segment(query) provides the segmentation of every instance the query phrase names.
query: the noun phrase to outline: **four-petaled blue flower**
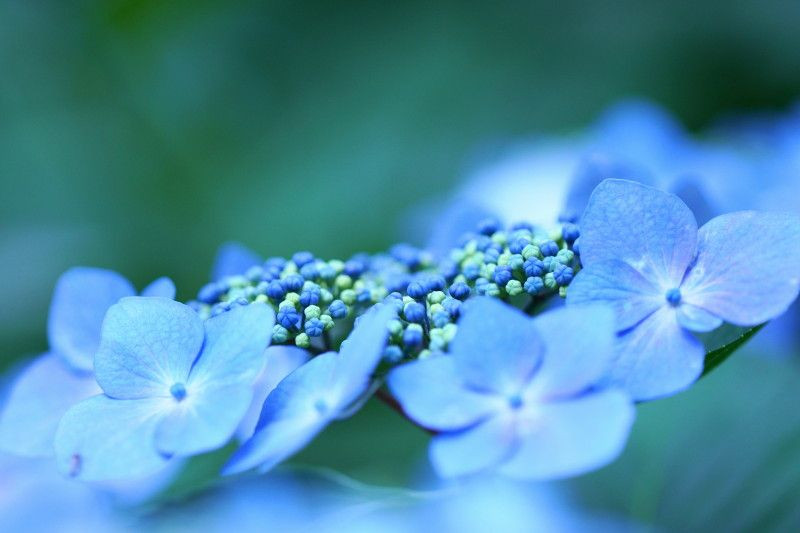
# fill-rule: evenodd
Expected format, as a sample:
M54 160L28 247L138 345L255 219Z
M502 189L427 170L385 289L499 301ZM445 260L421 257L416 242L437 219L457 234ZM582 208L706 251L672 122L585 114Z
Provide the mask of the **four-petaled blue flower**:
M699 377L703 368L705 347L689 332L708 332L727 322L740 326L755 326L778 316L794 301L800 288L800 219L793 214L740 212L716 217L699 229L691 211L678 197L641 184L622 180L606 180L596 188L582 217L580 244L583 269L569 286L567 304L608 303L616 310L619 339L616 359L605 382L625 388L637 400L653 399L683 390Z
M164 298L123 298L109 309L103 324L101 344L95 357L95 376L105 394L92 397L71 408L62 419L55 438L56 457L61 471L84 480L124 479L141 477L160 470L170 458L194 455L221 447L231 438L250 406L254 382L262 370L274 322L274 313L264 304L253 304L236 308L203 322L190 307Z
M258 467L266 471L298 451L367 392L373 372L383 355L389 332L387 326L389 321L397 316L392 306L378 304L359 320L353 332L342 345L339 353L330 352L317 356L288 375L266 399L254 436L235 453L225 468L224 474L232 474Z
M615 390L597 390L592 387L604 373L612 357L614 336L613 313L604 307L562 308L531 319L512 307L491 298L477 298L464 304L458 332L450 345L450 353L397 367L389 374L389 386L408 416L420 425L440 433L433 437L429 455L435 469L443 477L461 476L488 470L519 478L550 479L579 474L599 467L613 460L623 450L634 416L633 406L625 393Z
M102 322L108 308L124 297L136 295L136 291L129 281L115 272L98 268L76 267L65 272L56 284L48 320L48 333L50 352L38 358L16 379L0 419L0 448L17 455L32 457L47 457L53 455L53 442L59 421L65 412L74 404L101 392L93 376L93 358L99 345ZM176 288L168 278L160 278L144 289L141 295L174 298Z

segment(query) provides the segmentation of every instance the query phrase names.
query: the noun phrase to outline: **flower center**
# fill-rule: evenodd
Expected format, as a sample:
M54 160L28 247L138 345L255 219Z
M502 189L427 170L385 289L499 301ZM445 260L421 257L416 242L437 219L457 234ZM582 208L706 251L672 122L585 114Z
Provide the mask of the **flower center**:
M682 296L681 292L679 288L674 288L666 291L665 297L668 303L673 306L678 306L681 302Z
M522 397L519 395L512 395L508 400L509 405L512 409L516 410L521 408L522 407L524 402L523 401Z
M179 402L183 400L186 397L187 393L185 386L183 383L178 382L173 384L170 388L170 392L174 399Z

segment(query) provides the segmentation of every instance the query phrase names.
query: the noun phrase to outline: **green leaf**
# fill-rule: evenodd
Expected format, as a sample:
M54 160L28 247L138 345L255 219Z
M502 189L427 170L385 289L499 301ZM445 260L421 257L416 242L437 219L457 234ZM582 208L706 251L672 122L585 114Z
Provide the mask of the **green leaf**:
M726 323L725 325L710 333L702 337L703 342L706 347L707 351L705 358L704 370L702 376L707 375L723 362L738 349L743 346L746 342L767 324L763 324L749 328L745 328L734 326Z

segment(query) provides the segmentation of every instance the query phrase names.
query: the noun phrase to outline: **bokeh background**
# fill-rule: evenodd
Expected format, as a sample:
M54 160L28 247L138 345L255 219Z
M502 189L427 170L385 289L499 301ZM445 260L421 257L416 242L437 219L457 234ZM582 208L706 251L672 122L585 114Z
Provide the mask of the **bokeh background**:
M163 274L175 279L181 299L189 299L207 279L217 246L235 239L266 255L285 255L304 248L328 258L384 249L397 238L403 215L421 201L451 191L484 148L536 133L570 133L591 122L604 108L624 97L642 96L661 103L693 130L725 114L745 110L781 110L800 96L800 3L795 1L547 2L469 2L149 1L113 0L77 2L2 0L0 10L0 274L4 304L0 308L0 371L46 348L45 324L51 291L58 274L74 264L101 266L122 272L140 286ZM629 451L616 466L572 484L592 506L667 525L690 525L685 509L696 509L693 525L707 524L759 496L770 504L753 512L754 520L800 520L789 504L800 492L797 476L775 479L800 453L797 425L775 447L764 443L781 428L786 399L798 400L782 362L733 362L688 394L643 408ZM298 462L328 465L372 483L404 483L424 465L425 436L377 404L352 420L335 426L298 458ZM757 410L731 383L765 398ZM702 498L720 498L721 486L734 493L710 510ZM701 464L702 469L675 482L670 476ZM730 468L750 464L735 483ZM744 379L753 372L762 377L756 386Z

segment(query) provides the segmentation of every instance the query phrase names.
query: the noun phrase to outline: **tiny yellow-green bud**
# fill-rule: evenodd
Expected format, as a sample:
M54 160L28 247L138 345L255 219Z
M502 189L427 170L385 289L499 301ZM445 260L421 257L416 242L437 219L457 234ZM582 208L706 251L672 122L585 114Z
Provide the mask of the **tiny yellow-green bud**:
M432 304L438 304L442 302L446 298L446 294L441 291L434 291L429 293L427 297L427 301Z
M355 291L351 289L344 289L340 295L340 299L348 306L352 305L356 302L357 296Z
M298 304L300 300L300 295L294 292L290 292L285 295L284 301L288 301L294 304Z
M311 306L306 307L304 311L304 316L305 314L306 319L319 318L321 314L321 310L318 306L314 305L309 305Z
M336 277L335 281L335 285L339 290L343 290L348 289L352 286L353 282L351 277L345 274L341 274Z
M295 338L295 345L301 348L306 348L310 347L310 340L309 336L305 333L299 333Z
M511 279L513 280L508 281L505 287L506 292L511 296L515 296L521 294L523 291L523 286L521 282L515 279Z

